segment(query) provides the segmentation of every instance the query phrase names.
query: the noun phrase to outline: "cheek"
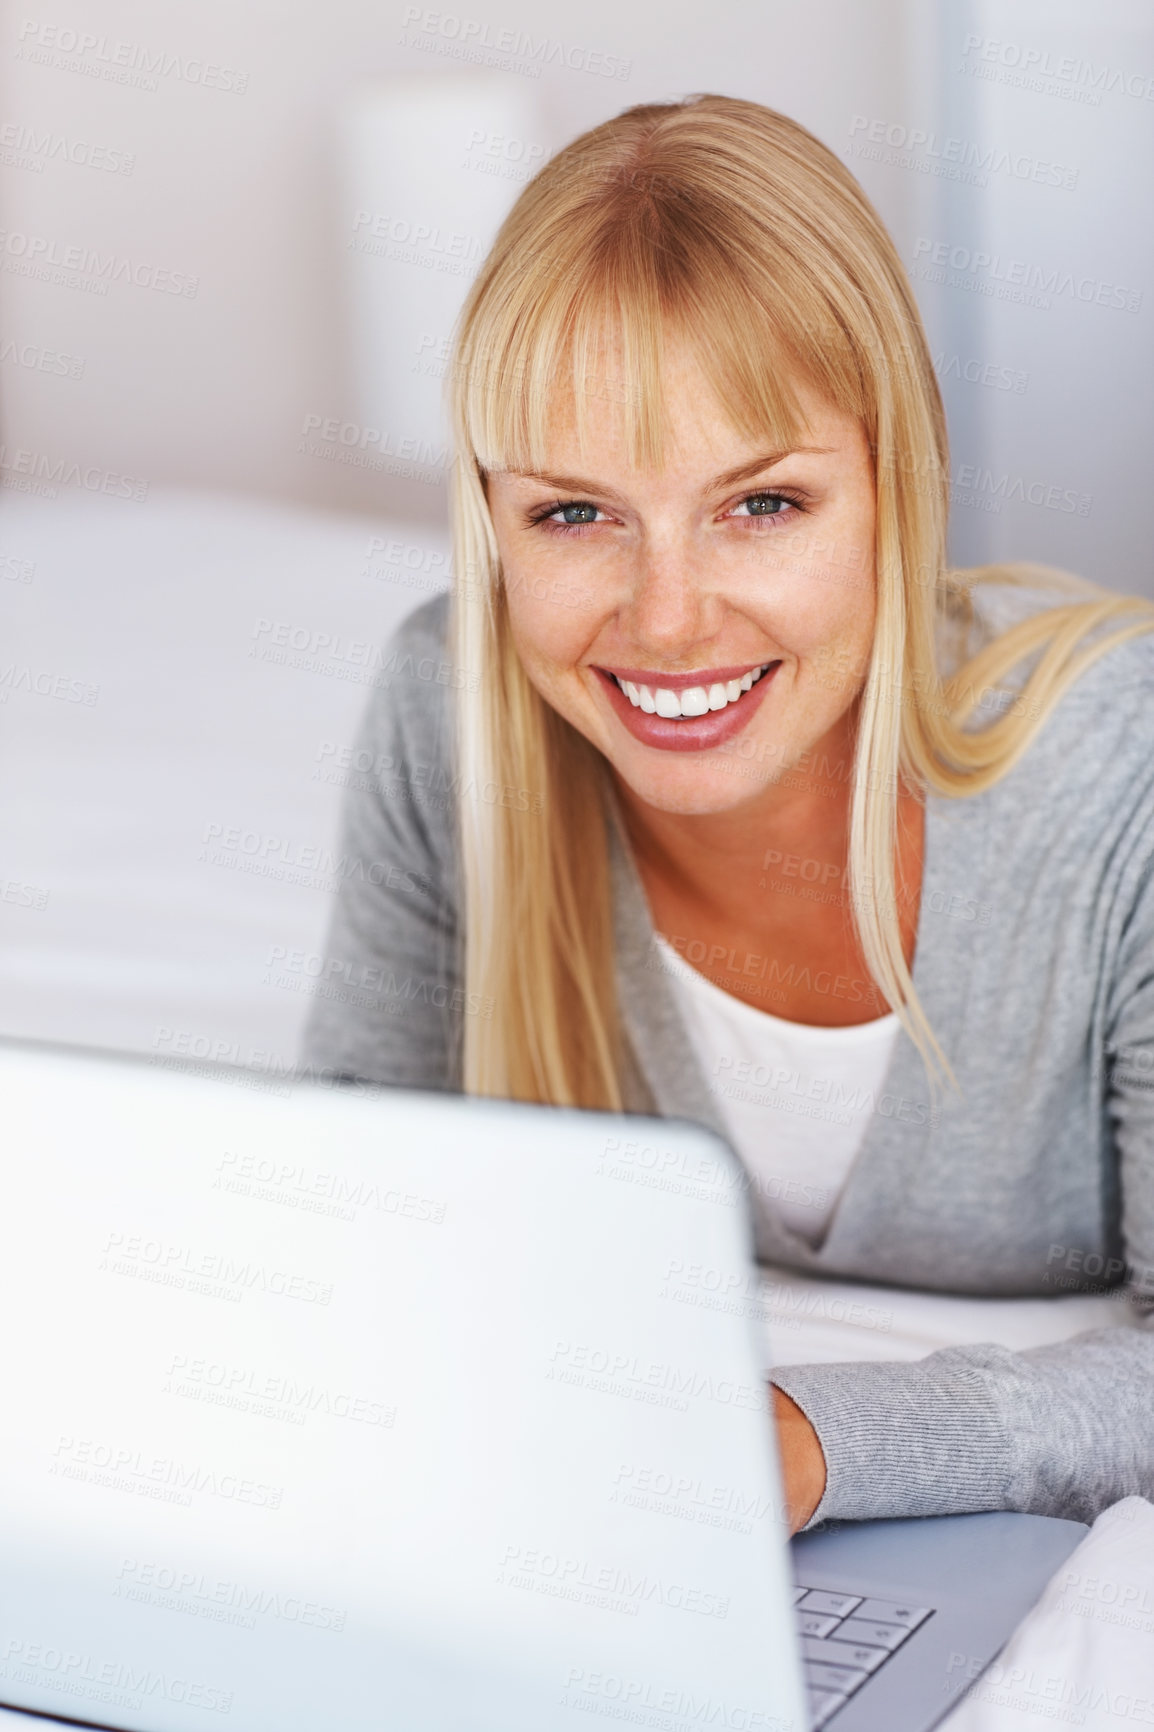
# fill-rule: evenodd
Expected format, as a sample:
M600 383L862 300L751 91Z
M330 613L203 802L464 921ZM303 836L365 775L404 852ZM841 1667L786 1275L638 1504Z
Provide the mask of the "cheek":
M565 693L577 693L581 676L576 672L591 639L589 609L578 604L580 599L563 581L543 576L535 580L528 578L507 584L506 589L511 635L523 666L536 688L557 707L566 710Z
M830 574L808 584L794 595L782 620L782 629L789 647L801 662L827 654L833 649L867 658L874 631L875 595L872 577Z
M801 659L835 646L867 656L874 629L876 590L873 495L865 482L813 522L807 521L778 544L770 543L765 556L774 580L774 602L781 606L782 629L790 634L790 646Z
M562 610L546 598L547 580L513 576L512 581L506 581L506 595L511 631L517 649L526 665L563 663L568 660L565 622L560 616Z
M872 578L855 577L845 582L829 583L825 594L797 613L791 647L798 658L798 689L807 693L809 706L829 715L840 713L858 692L867 672L874 634L875 596Z

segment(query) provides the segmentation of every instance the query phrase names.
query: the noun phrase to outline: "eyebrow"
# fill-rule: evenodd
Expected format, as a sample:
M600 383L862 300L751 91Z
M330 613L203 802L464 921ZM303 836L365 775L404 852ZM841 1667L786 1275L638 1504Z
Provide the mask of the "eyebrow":
M763 454L750 461L723 472L711 479L706 486L706 491L722 490L749 478L779 463L791 455L831 455L831 448L800 445ZM534 470L510 469L502 472L516 478L545 482L555 487L576 493L586 492L613 495L615 490L601 483L584 478Z

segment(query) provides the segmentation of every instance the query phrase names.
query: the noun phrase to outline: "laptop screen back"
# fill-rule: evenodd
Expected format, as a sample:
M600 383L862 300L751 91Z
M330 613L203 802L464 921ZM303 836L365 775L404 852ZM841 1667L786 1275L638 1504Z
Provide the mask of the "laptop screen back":
M4 1133L5 1436L0 1471L0 1701L94 1723L169 1732L231 1724L249 1732L461 1728L533 1732L590 1725L590 1715L664 1727L800 1728L803 1722L740 1169L723 1144L692 1125L385 1091L335 1089L5 1043L0 1048Z

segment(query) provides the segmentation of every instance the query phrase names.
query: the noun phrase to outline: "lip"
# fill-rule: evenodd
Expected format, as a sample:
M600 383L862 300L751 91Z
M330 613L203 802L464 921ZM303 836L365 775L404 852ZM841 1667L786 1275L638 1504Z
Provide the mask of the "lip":
M764 661L756 663L745 663L727 667L701 670L684 674L656 673L652 670L617 667L597 667L596 672L611 674L624 681L647 686L652 690L659 688L680 691L698 685L708 687L715 683L725 683L742 677L764 665Z
M674 751L703 751L712 749L726 742L744 729L752 719L782 663L776 660L742 698L723 709L695 718L665 719L634 708L612 675L650 685L654 678L652 671L643 671L639 680L636 671L614 669L612 673L599 667L593 669L603 686L616 715L632 736L641 743L659 750ZM737 678L750 671L750 663L737 667L679 676L661 675L662 687L673 690Z

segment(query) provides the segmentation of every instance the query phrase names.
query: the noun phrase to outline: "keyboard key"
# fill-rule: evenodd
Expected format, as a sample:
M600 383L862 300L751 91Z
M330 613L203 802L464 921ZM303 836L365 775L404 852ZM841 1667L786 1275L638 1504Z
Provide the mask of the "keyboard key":
M855 1616L840 1624L830 1640L878 1647L892 1652L904 1642L911 1633L909 1629L896 1624L866 1621Z
M798 1604L801 1611L828 1614L839 1618L844 1617L862 1603L860 1596L817 1590L808 1590Z
M798 1586L794 1586L792 1590L792 1603L796 1604L799 1600L803 1598L807 1591L804 1587Z
M864 1682L868 1675L865 1670L847 1668L806 1660L804 1664L804 1674L807 1687L839 1691L844 1695L850 1694Z
M866 1598L856 1610L856 1618L899 1625L909 1630L915 1629L931 1615L931 1608L914 1607L873 1598Z
M833 1615L809 1612L801 1610L798 1615L798 1631L804 1637L825 1637L838 1626L839 1619Z
M800 1648L804 1660L860 1669L868 1673L876 1670L889 1656L889 1651L881 1648L802 1636Z
M846 1698L841 1693L818 1690L809 1694L809 1706L812 1724L815 1732L822 1727L838 1709L844 1705Z

